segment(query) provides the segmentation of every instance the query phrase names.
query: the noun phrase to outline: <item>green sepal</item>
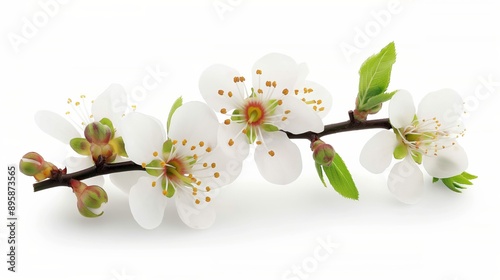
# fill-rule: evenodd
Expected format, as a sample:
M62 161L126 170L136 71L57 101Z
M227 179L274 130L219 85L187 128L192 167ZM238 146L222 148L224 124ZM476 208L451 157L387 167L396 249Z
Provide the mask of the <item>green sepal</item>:
M408 151L407 147L403 144L398 144L394 150L393 155L395 159L403 159L408 155Z
M466 186L470 185L474 185L473 184L470 180L472 180L477 178L477 176L471 174L466 172L464 172L460 174L449 178L433 178L433 183L437 182L438 181L442 181L444 185L454 192L461 193L461 190L466 189Z
M274 99L272 99L267 102L267 109L269 113L269 115L274 115L275 109L277 108L278 104L278 100Z
M162 151L163 154L166 159L166 155L171 154L174 150L175 149L174 147L171 139L167 139L163 144Z
M262 124L261 127L264 131L268 132L272 132L279 131L279 128L278 127L271 124L264 123L266 124Z
M114 138L111 140L110 140L109 144L113 149L114 152L119 155L123 157L128 157L127 152L126 154L125 144L122 137L120 136L121 137Z
M344 197L355 200L359 200L359 193L357 189L350 173L347 167L342 159L337 152L330 166L323 166L323 169L330 183L337 192Z
M154 176L155 177L161 176L164 172L164 168L162 165L162 161L158 159L154 159L156 160L152 160L149 164L146 165L146 172L150 175Z
M422 164L422 162L423 158L422 153L418 152L412 152L411 155L416 164Z
M81 155L87 156L91 154L90 147L90 143L84 138L74 138L70 140L70 145L73 150L77 153Z
M357 111L368 111L377 105L390 99L394 93L385 93L389 85L392 67L396 59L396 54L394 42L391 42L378 53L368 58L361 66L359 72L360 77L359 84L359 88L357 102ZM379 95L383 95L372 100L371 99Z
M255 129L252 126L248 125L247 124L246 130L246 134L249 144L253 144L256 140L257 136Z
M324 179L323 173L322 166L321 164L315 163L315 166L319 177L325 188L326 187L327 187L326 183Z
M179 97L173 104L170 110L167 121L167 134L169 131L171 119L176 110L180 107L181 107L183 102L182 97Z
M231 119L232 121L239 122L244 121L244 117L241 116L240 110L236 109L232 111Z
M104 125L108 126L111 130L111 139L113 139L115 134L115 130L113 124L111 120L107 118L104 118L99 121L99 122Z
M166 197L171 198L175 193L175 188L171 182L169 180L167 190Z
M81 200L78 200L77 203L77 207L79 211L80 214L85 217L90 218L94 218L102 216L104 212L99 213L101 214L96 214L91 211L85 206Z

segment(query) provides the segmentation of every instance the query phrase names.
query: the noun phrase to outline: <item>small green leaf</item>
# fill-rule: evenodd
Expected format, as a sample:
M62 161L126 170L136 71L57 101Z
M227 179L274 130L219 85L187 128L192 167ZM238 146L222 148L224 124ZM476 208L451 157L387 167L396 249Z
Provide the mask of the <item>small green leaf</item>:
M236 110L233 110L233 112L231 116L231 120L237 122L239 122L244 121L244 117L240 114L242 114L238 109L234 109Z
M384 93L387 89L389 84L393 64L395 63L396 58L396 54L394 42L391 42L378 53L368 58L362 65L359 71L360 78L358 96L358 104L357 109L360 111L364 111L368 110L376 105L374 101L367 105L369 100L374 97ZM388 96L380 97L380 100L384 100L386 101L392 97L389 92Z
M473 184L470 180L476 179L478 177L476 176L466 172L464 172L460 174L449 178L433 178L433 183L437 182L438 181L442 181L444 185L448 187L451 190L455 192L461 193L461 190L466 189L467 184L468 185L473 185Z
M403 159L407 156L408 152L408 151L407 147L403 144L398 144L394 150L393 155L395 159Z
M162 151L162 153L164 156L165 157L172 152L174 148L173 143L171 139L167 139L163 144Z
M175 193L175 189L172 183L169 180L168 184L166 196L169 198L173 197L173 196Z
M347 167L342 159L337 152L330 166L323 166L323 169L328 178L330 183L337 192L344 197L356 200L359 198L359 193L357 189L350 173Z
M149 164L145 165L147 166L146 171L149 175L151 175L155 177L157 177L161 176L164 172L164 166L162 165L162 161L158 159L154 159L156 160L152 160Z
M323 173L322 166L321 164L315 163L315 166L319 177L324 186L327 187L327 186L324 179Z
M359 109L362 110L369 110L379 105L380 104L390 100L397 91L393 91L389 93L387 93L379 94L368 99L365 104L363 104L362 108Z
M255 129L252 126L248 125L247 124L246 131L246 135L249 142L249 144L253 144L255 141L257 137L257 133Z
M84 138L74 138L70 140L70 145L73 150L77 153L81 155L87 156L91 154L90 149L90 143Z
M171 119L173 115L178 108L182 106L182 101L183 103L182 97L179 97L173 104L169 113L167 121L167 132L168 134L169 130Z

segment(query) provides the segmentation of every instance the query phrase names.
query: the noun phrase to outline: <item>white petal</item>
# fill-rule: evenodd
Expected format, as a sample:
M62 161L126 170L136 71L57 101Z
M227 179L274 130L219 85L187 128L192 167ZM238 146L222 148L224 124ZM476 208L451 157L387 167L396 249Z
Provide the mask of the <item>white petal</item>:
M240 175L242 168L242 160L235 158L228 157L218 146L214 151L206 154L198 161L197 165L193 168L197 170L192 172L195 178L202 178L200 187L204 190L208 186L212 189L230 184ZM214 168L202 168L203 163L207 163L210 165L215 162ZM215 172L219 174L218 178L214 177Z
M447 178L455 176L460 174L466 170L468 166L468 158L466 152L460 145L456 144L452 146L438 151L436 156L428 156L424 157L423 162L424 167L427 172L432 176L438 178Z
M455 91L451 89L443 89L438 91L432 92L426 95L422 100L419 105L418 110L418 114L419 119L431 119L436 117L439 122L445 127L449 125L454 125L457 121L462 115L464 111L463 101L459 94Z
M270 98L277 98L281 96L283 89L287 89L292 92L299 76L299 66L291 57L277 53L271 53L259 59L254 65L252 69L252 75L253 88L256 90L260 88L266 93L267 91L265 85L266 81L276 81L277 86L272 97ZM262 71L261 75L256 74L257 69Z
M393 127L397 128L401 128L406 126L410 124L415 116L415 108L411 94L405 90L399 90L392 98L389 105L389 115L390 121Z
M125 193L128 194L133 185L137 184L138 181L141 177L148 176L146 172L142 171L130 171L126 172L123 172L111 174L110 173L109 177L111 181L114 185Z
M289 139L284 132L277 131L275 132L263 133L263 140L264 144L258 146L255 151L255 160L259 171L264 178L268 181L275 184L288 184L297 179L301 172L302 166L301 154L299 149L296 144ZM274 152L274 157L269 154L270 151Z
M249 153L249 146L248 139L246 135L242 133L242 131L246 125L233 122L229 125L221 124L218 130L218 146L228 157L236 159L241 161L247 157ZM233 140L234 144L229 146L229 140Z
M421 171L414 161L409 156L406 159L394 165L389 175L388 182L388 186L391 193L399 200L404 203L410 204L414 204L420 201L422 197L424 192L424 188L423 175Z
M177 188L175 195L176 202L176 206L179 216L183 222L187 225L192 228L199 229L205 229L209 227L214 223L216 216L215 211L210 203L205 204L205 207L201 208L195 206L194 200L192 195L189 191L184 188Z
M316 108L315 112L322 118L326 116L330 110L332 106L332 96L326 88L319 84L311 81L305 81L302 87L299 87L299 95L296 96L300 99L304 98L308 101L311 100L315 100L316 102L320 101L320 104L314 103L307 105L311 108ZM303 87L314 90L311 93L303 94Z
M286 131L296 134L303 133L309 131L318 133L324 131L324 126L322 121L318 114L311 108L302 101L290 95L283 98L283 104L279 107L282 107L283 111L290 110L290 113L286 115L287 119L283 122L279 123L278 127Z
M125 145L126 152L131 160L138 164L149 163L153 158L153 153L156 152L161 153L163 144L166 139L164 128L160 121L154 118L144 114L135 112L132 112L123 119L121 123L120 128Z
M202 73L199 82L199 88L202 96L209 106L219 112L223 107L229 111L236 108L238 104L242 104L245 90L242 83L235 83L233 79L235 77L240 77L240 74L234 69L224 65L217 64L209 67ZM219 90L223 90L223 94L219 95ZM228 96L231 91L232 97Z
M111 84L108 88L95 99L92 105L92 113L95 120L99 121L103 118L107 118L111 120L114 125L123 118L122 117L128 106L127 95L124 87L118 84Z
M217 144L217 136L219 125L218 120L213 110L208 107L205 103L194 101L186 103L176 110L171 120L168 136L169 138L174 139L180 142L186 139L187 143L185 147L195 146L197 149L201 148L204 150L208 147L214 148ZM203 147L199 147L200 142L203 142Z
M67 120L61 116L55 113L50 111L43 110L35 113L35 121L38 127L44 132L65 144L68 145L73 138L82 137L82 136L74 126Z
M168 198L163 195L161 187L151 187L152 177L141 177L137 183L130 189L129 198L129 203L132 214L134 218L140 226L146 229L153 229L159 226L163 218Z
M398 143L396 139L394 132L387 130L383 130L374 135L365 145L361 151L360 156L360 161L361 165L369 171L376 174L382 173L390 164L392 160L393 156L393 152Z
M295 86L295 88L302 88L306 81L306 79L309 73L309 69L307 64L305 63L302 63L298 64L298 77Z

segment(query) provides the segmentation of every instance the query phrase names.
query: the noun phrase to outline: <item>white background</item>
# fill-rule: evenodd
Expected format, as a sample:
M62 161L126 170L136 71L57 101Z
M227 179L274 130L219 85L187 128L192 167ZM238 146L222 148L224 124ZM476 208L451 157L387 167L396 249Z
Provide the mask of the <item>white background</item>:
M500 218L500 187L495 179L498 172L498 133L500 82L500 20L496 1L275 1L269 3L246 0L162 1L61 1L48 17L42 7L48 0L33 1L3 1L0 8L2 169L6 178L6 164L17 163L24 153L34 150L53 161L67 155L67 148L35 127L33 117L36 110L47 109L63 114L67 109L65 99L83 94L94 98L112 83L120 83L132 94L152 68L168 73L168 77L162 77L144 100L131 96L140 109L164 119L172 102L181 94L187 101L200 99L197 83L200 72L213 63L222 63L232 66L248 76L254 61L269 52L282 52L310 65L309 79L322 84L332 92L334 102L332 111L324 121L328 123L345 120L357 94L358 70L363 60L394 40L398 55L389 89L403 88L413 92L416 103L428 92L446 87L455 88L467 102L467 135L459 141L468 150L470 172L479 175L474 185L459 195L442 186L435 185L426 177L426 195L421 203L411 206L401 204L392 197L385 184L387 174L373 175L364 170L357 161L363 144L377 131L364 131L326 137L350 167L360 192L360 201L343 200L332 188L323 188L316 176L306 141L296 141L303 151L304 168L299 180L287 186L272 185L261 178L251 159L246 161L242 175L217 199L218 219L212 228L202 231L192 230L180 222L172 202L168 207L164 222L159 228L149 231L140 228L132 218L126 196L110 185L106 186L110 199L105 215L98 219L84 219L77 211L74 195L67 189L57 188L37 193L32 192L33 179L19 175L18 206L18 274L10 273L4 260L0 266L2 279L124 279L393 279L434 279L439 280L500 279ZM0 226L1 260L6 259L7 227ZM6 192L4 188L0 201L2 216L6 217ZM36 31L23 35L27 22L36 23ZM304 272L300 275L287 274L295 265ZM327 251L321 247L322 242L334 243L334 249ZM348 45L356 52L347 55L341 48ZM324 258L314 260L318 249ZM386 105L378 116L387 116ZM485 81L490 80L490 88L484 87Z

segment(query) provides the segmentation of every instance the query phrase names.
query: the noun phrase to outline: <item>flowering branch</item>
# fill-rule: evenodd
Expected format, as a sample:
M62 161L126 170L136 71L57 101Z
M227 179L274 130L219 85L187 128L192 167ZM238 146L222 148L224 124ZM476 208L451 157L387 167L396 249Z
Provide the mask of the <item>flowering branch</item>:
M130 171L146 170L142 166L130 161L115 163L106 163L103 161L98 161L96 165L73 173L65 174L61 172L54 175L53 178L33 184L34 190L35 192L59 186L70 186L71 179L79 181L102 175ZM324 131L320 133L308 132L300 134L294 134L287 132L287 136L291 139L307 139L313 141L323 136L333 134L351 131L377 128L388 129L392 128L388 118L365 121L361 121L354 118L353 111L349 111L349 120L347 121L325 125Z
M70 187L71 180L77 180L79 181L102 175L128 171L144 170L141 165L137 165L131 161L122 162L118 163L105 163L104 161L100 161L94 166L72 173L66 174L60 173L56 174L55 178L50 179L46 180L33 184L34 190L35 192L59 186L65 186Z

